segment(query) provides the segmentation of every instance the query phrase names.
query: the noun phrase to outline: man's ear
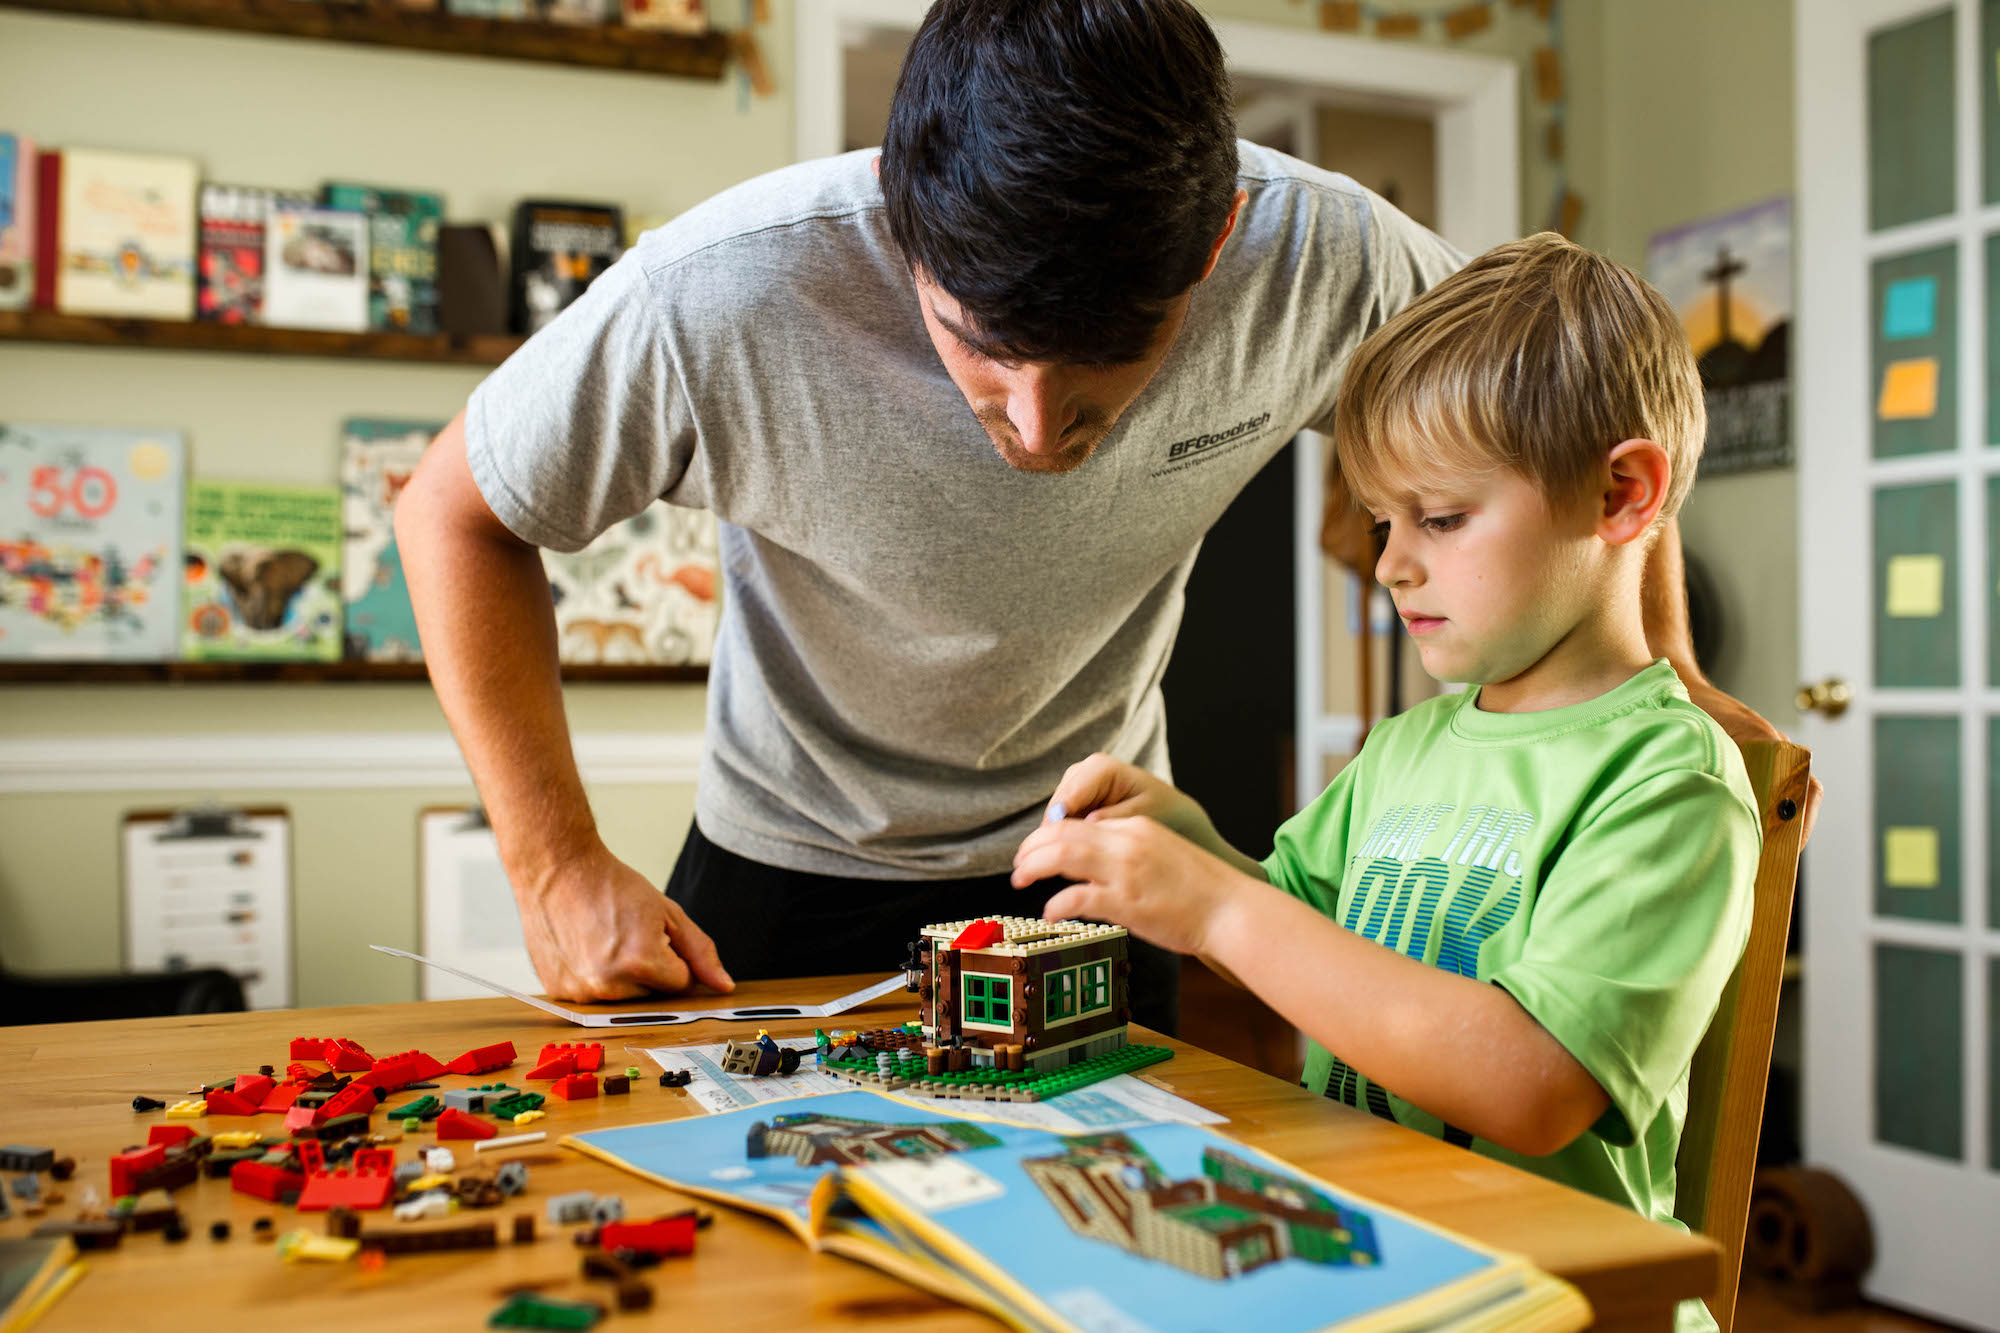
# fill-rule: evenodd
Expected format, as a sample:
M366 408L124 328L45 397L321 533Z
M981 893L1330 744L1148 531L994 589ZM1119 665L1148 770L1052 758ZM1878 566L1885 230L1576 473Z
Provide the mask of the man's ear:
M1235 193L1229 215L1222 230L1213 243L1211 251L1201 276L1197 281L1205 280L1212 272L1217 262L1223 246L1233 232L1242 207L1247 200L1247 191L1239 188Z
M881 161L881 155L878 153L871 158L871 170L874 175L879 181Z
M1663 447L1650 439L1634 438L1620 442L1609 451L1599 511L1595 525L1596 534L1610 545L1624 545L1640 538L1653 527L1666 500L1672 480L1672 465Z

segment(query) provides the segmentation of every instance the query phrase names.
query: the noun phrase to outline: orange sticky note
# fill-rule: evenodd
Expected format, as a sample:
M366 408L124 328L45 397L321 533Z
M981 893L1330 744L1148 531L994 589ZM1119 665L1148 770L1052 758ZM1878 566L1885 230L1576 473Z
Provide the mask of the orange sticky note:
M1938 364L1934 356L1892 362L1887 366L1878 402L1878 416L1884 420L1904 420L1927 419L1935 415L1937 398Z

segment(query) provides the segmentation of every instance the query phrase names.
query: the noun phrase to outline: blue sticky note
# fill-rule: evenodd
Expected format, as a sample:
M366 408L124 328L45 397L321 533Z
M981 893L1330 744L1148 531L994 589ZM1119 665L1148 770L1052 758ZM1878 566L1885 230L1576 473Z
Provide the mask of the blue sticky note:
M1937 279L1925 276L1895 281L1887 288L1883 316L1883 335L1886 340L1895 340L1928 337L1934 332L1937 300Z

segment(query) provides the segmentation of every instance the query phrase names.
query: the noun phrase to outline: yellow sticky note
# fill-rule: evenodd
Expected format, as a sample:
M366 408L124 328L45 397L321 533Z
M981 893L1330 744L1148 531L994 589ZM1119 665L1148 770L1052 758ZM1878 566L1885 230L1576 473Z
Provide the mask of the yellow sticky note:
M1884 420L1927 419L1935 415L1937 397L1938 365L1934 356L1892 362L1887 366L1878 403L1878 415Z
M1886 615L1895 618L1935 618L1943 611L1944 563L1943 557L1933 554L1909 554L1891 557L1888 564L1885 595Z
M1893 888L1926 889L1935 888L1939 881L1938 832L1932 827L1890 827L1884 831L1884 876L1886 884Z

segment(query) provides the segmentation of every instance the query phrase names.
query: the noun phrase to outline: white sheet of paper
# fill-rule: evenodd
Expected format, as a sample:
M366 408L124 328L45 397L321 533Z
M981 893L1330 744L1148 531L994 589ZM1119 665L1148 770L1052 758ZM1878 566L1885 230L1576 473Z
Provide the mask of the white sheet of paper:
M622 1013L595 1013L569 1009L413 953L381 945L370 945L374 950L424 964L527 1004L572 1023L589 1028L668 1026L710 1019L749 1022L796 1018L829 1017L906 986L906 974L900 973L845 996L820 1005L774 1005L674 1011L638 1011Z
M791 1075L737 1076L724 1073L720 1067L727 1043L696 1044L638 1049L664 1070L686 1070L693 1074L686 1093L708 1114L731 1111L767 1102L852 1090L853 1084L817 1072L813 1037L775 1038L779 1046L802 1051L801 1067Z

